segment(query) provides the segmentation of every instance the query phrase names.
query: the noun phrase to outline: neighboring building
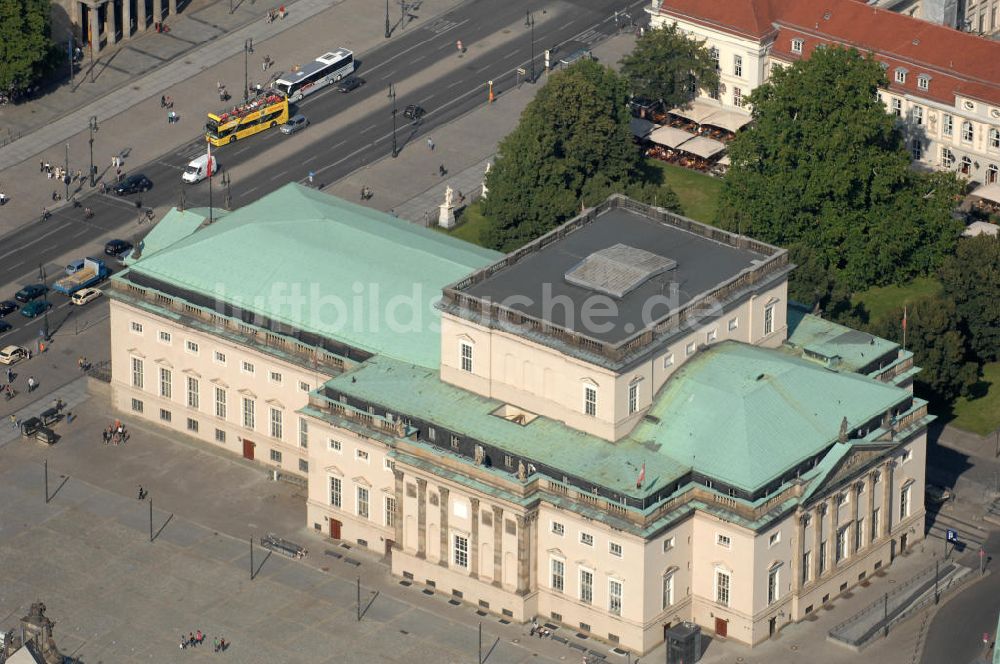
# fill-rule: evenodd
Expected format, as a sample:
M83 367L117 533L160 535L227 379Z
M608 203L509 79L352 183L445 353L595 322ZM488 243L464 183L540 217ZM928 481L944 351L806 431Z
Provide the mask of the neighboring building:
M877 0L868 4L949 27L996 39L1000 34L1000 0Z
M846 45L873 54L887 70L888 88L879 94L889 112L899 117L914 162L925 167L956 171L971 180L989 184L1000 180L1000 43L849 0L654 0L650 10L652 26L675 22L685 32L702 41L718 58L722 84L714 100L707 90L693 103L711 108L744 108L746 94L768 79L773 68L787 65L827 45Z
M506 257L291 184L166 247L160 239L110 283L114 405L170 427L213 441L238 454L265 444L273 464L308 478L307 521L314 530L390 555L392 572L521 622L538 615L640 653L655 647L671 624L690 619L720 634L752 645L838 596L922 538L927 407L912 395L913 357L896 344L813 317L787 302L787 252L616 196ZM351 314L327 321L318 307L350 304ZM216 412L209 390L224 390L227 408ZM182 378L199 386L193 402Z
M121 41L126 41L153 28L155 24L178 13L177 0L56 0L53 4L53 36L65 46L65 34L68 29L74 37L75 45L83 48L88 55L97 56L104 50Z

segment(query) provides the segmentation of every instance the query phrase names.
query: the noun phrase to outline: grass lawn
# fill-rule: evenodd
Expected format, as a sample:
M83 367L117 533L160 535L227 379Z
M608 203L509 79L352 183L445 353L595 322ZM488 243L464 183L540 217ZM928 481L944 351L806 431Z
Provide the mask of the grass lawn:
M475 202L463 209L457 219L458 224L450 231L442 228L435 224L433 228L458 238L477 245L483 246L479 235L486 226L487 221L481 211L480 202Z
M654 182L666 183L674 190L682 206L682 213L686 216L705 223L713 223L722 187L722 180L685 168L651 158L646 160L646 171Z
M983 366L983 376L976 392L983 393L975 399L959 398L952 406L953 419L949 423L959 428L982 435L986 435L1000 428L1000 362L994 362Z
M895 308L913 301L927 295L934 295L941 292L943 286L936 279L929 277L921 277L914 279L911 283L901 286L876 287L854 295L852 299L852 304L863 303L870 313L870 319L874 321L882 318Z

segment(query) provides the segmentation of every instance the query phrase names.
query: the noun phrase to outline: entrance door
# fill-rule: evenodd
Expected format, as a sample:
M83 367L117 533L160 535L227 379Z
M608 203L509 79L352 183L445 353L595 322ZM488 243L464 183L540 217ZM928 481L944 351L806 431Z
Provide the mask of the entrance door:
M667 638L667 633L670 628L671 628L672 624L671 622L667 622L663 624L663 636L666 641Z
M728 621L724 619L720 618L715 618L715 632L718 637L725 638L727 634Z
M905 553L907 548L908 538L908 533L901 534L900 543L900 553Z
M249 460L254 460L254 450L255 444L251 440L244 438L243 441L243 457Z
M394 543L393 540L386 539L385 542L385 557L391 557Z
M341 539L341 522L331 518L329 522L330 526L330 537L334 539Z
M772 636L775 634L776 628L776 617L771 617L769 620L769 635Z

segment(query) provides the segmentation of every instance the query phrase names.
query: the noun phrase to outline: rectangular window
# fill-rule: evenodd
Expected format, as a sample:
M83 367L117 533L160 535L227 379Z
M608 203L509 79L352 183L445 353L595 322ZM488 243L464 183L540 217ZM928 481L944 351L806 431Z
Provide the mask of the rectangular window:
M924 113L923 108L919 106L914 106L911 111L913 120L915 125L919 126L923 125L924 121Z
M879 534L879 530L880 508L875 507L872 512L871 534L870 541L875 542L878 538Z
M364 450L358 449L356 452L356 458L360 461L367 463L369 462L369 453Z
M803 50L803 45L804 43L802 39L791 39L791 51L797 54L801 54Z
M1000 150L1000 129L990 128L989 133L989 137L988 144L990 149Z
M855 551L861 550L864 545L864 517L859 517L855 524L855 528L854 532L855 540L854 545Z
M300 447L304 448L308 448L308 421L304 418L299 417L299 441Z
M849 535L847 526L843 526L837 530L836 537L836 541L835 562L839 562L846 559L848 554L848 545L849 541L848 536Z
M893 115L897 117L902 117L902 100L899 98L891 98L891 110Z
M628 386L628 414L634 414L638 409L639 383L634 383Z
M895 81L899 83L905 83L907 76L907 72L902 69L895 69Z
M736 107L743 108L744 106L744 99L741 88L737 87L733 87L733 102Z
M392 472L395 467L395 460L390 458L385 458L383 464L384 462L384 470Z
M214 356L214 361L219 364L224 365L226 364L226 356L223 352L215 351Z
M172 396L172 372L170 369L162 368L160 370L160 395L165 398L170 399Z
M661 608L666 609L674 603L674 575L672 571L664 574L662 578L661 599Z
M276 408L270 408L270 433L271 437L279 439L283 438L283 414L281 410Z
M593 534L582 532L580 534L580 542L587 546L593 546L594 542Z
M282 383L282 373L274 371L269 371L269 378L270 382L277 383Z
M772 547L780 542L781 536L780 530L779 532L772 533L769 537L769 542L768 547Z
M623 558L623 550L621 544L616 542L609 542L609 552L611 556L619 558Z
M716 570L716 589L715 596L716 602L724 606L729 606L730 598L730 584L731 578L729 573L721 570Z
M167 422L171 422L172 418L172 414L171 411L164 409L160 409L159 413L160 415L160 419Z
M587 416L596 416L597 396L597 389L594 387L589 385L584 387L585 407L584 411Z
M686 345L685 353L689 356L695 353L696 349L696 342L691 342Z
M728 323L728 329L730 332L734 331L738 329L738 325L739 323L738 318L731 318Z
M186 342L186 348L187 352L194 354L198 354L199 347L197 343L188 339Z
M303 381L299 381L299 390L305 392L309 392L311 389L311 385Z
M918 161L922 159L923 155L923 144L921 139L917 138L913 138L911 141L911 156L914 161Z
M964 121L962 125L962 141L966 143L972 143L974 139L974 129L972 123L968 121Z
M299 471L304 473L308 473L308 461L305 459L299 459L298 463Z
M926 91L929 87L929 78L925 75L918 75L917 81L917 85L918 89Z
M332 451L341 452L342 448L341 441L334 439L329 439L328 444L329 442L329 449Z
M615 579L609 579L609 602L608 606L609 612L613 615L621 615L622 607L622 592L623 586L622 581Z
M563 523L552 521L551 524L551 532L558 536L563 536L565 532L565 528Z
M336 477L330 477L330 505L335 507L340 508L342 504L342 482L340 478Z
M199 421L191 418L187 418L187 430L194 432L199 432Z
M432 441L432 442L436 440L436 430L432 427L428 427L427 434L428 440Z
M460 344L461 366L462 371L472 373L473 371L473 348L470 343L463 341Z
M396 519L396 499L392 496L385 496L384 515L384 522L386 527L394 527Z
M764 334L766 335L771 334L774 330L774 305L765 307L764 314Z
M270 461L277 463L281 463L282 459L282 452L271 449L270 452Z
M551 572L551 580L550 585L553 590L560 592L564 592L565 574L565 565L564 561L558 559L552 558L550 562Z
M945 136L953 136L953 116L948 114L942 114L942 134Z
M779 599L779 584L780 566L776 565L770 569L768 573L767 592L767 603L770 605Z
M132 383L134 387L141 389L143 388L143 359L133 357L131 362L132 370Z
M143 331L143 326L140 322L132 321L130 327L132 332L141 335Z
M580 569L580 580L579 599L585 603L592 603L593 599L593 572L588 570Z
M215 387L215 413L217 417L224 419L227 417L227 394L225 389L220 387Z
M727 535L721 534L717 534L717 545L727 549L731 548L731 537Z
M221 429L215 429L215 440L221 443L225 443L226 437L226 432Z
M161 330L158 334L159 341L166 344L171 344L171 333L166 331Z
M733 66L733 70L734 76L738 77L742 77L742 71L743 63L741 55L734 55Z
M255 428L255 401L245 396L242 401L243 409L243 426L250 429Z
M357 514L359 517L367 519L369 516L369 491L367 487L357 486Z
M827 555L827 543L824 539L820 544L818 565L820 566L818 570L820 575L824 573L826 569Z
M801 578L803 585L809 581L810 577L811 551L804 551L802 558L802 573Z
M455 534L454 537L454 552L453 559L456 566L463 568L468 568L469 544L467 537Z
M711 343L717 340L717 330L714 329L709 331L706 335L706 343Z
M663 544L663 551L665 552L669 551L674 548L675 544L675 537L669 537L664 539Z
M187 405L192 408L196 409L199 408L200 399L199 394L199 383L198 379L191 377L187 377Z
M241 368L244 373L253 374L255 370L254 364L248 361L242 361Z
M899 519L902 520L909 516L910 512L910 484L901 489L900 493L899 508Z
M902 454L900 460L900 465L904 464L908 462L912 459L912 449L906 449Z
M954 153L950 149L946 147L941 147L941 162L942 166L946 168L950 168L954 165L955 159Z
M663 360L663 367L668 368L674 364L674 356L672 353L666 355Z
M457 450L460 448L460 438L456 435L452 434L450 437L450 445L452 449Z

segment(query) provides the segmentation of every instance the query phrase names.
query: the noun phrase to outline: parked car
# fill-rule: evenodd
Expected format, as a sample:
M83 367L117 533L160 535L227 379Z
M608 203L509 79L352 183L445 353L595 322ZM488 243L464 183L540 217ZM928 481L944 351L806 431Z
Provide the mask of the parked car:
M103 292L98 289L87 287L74 292L71 298L71 304L82 306L101 296Z
M84 265L84 259L79 259L72 262L66 266L65 271L66 275L71 275L80 270Z
M412 104L406 107L403 114L405 118L415 121L419 120L427 112L421 106Z
M114 239L107 242L104 250L106 255L118 257L128 252L133 246L130 242L119 239Z
M355 76L349 76L341 81L337 86L337 90L342 93L347 93L359 87L365 83L363 78Z
M925 484L925 502L932 504L942 504L953 499L954 495L952 491L939 485L929 484Z
M28 351L22 347L14 345L8 345L0 351L0 364L11 365L28 358Z
M134 193L143 192L147 191L152 188L153 184L146 176L140 173L129 176L114 186L113 190L116 195L122 196Z
M280 131L284 134L289 135L297 132L309 125L309 120L302 114L296 114L280 127Z
M40 284L30 284L26 285L15 294L15 299L20 302L26 303L44 295L48 290L48 286L38 283Z
M4 317L18 309L18 306L15 302L7 300L9 301L0 301L0 318Z
M35 300L22 307L21 312L22 315L29 318L33 318L46 312L53 305L45 300Z
M11 324L5 321L0 321L0 333L4 333L12 329L13 327Z

